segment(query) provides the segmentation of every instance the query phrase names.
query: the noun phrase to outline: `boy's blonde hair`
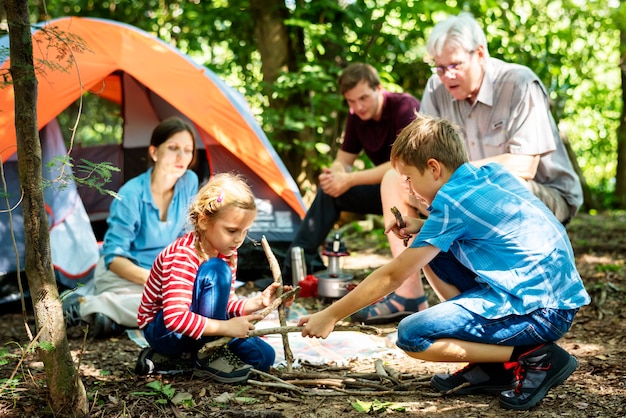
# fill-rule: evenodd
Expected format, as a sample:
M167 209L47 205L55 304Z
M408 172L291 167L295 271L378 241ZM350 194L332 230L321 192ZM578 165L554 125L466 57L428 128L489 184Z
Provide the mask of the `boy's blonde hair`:
M426 170L428 159L435 159L453 171L468 160L465 147L457 126L448 120L417 113L415 119L400 132L392 147L390 159L393 167L400 160L409 165L416 167L421 174Z
M256 205L255 198L250 186L242 175L234 173L219 173L213 175L209 180L199 191L196 197L189 207L189 221L197 236L201 237L201 230L199 224L200 217L204 216L211 222L219 218L223 208L230 207L237 207L243 209L256 211ZM196 250L201 258L207 258L201 247L199 238L196 241Z

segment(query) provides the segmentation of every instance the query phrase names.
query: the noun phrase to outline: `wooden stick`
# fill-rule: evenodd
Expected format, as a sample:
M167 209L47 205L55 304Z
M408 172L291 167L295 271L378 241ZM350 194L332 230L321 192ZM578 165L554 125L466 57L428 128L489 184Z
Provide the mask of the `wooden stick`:
M471 386L473 384L470 382L465 382L443 393L443 395L450 395L455 393L463 388Z
M390 377L394 378L395 380L399 382L401 379L401 374L390 366L386 365L383 364L383 367Z
M398 380L390 376L389 375L385 369L383 365L383 363L381 359L377 359L375 362L375 370L377 375L378 375L382 378L386 379L390 381L395 385L399 385L400 383Z
M249 379L248 383L254 386L265 387L275 389L271 392L276 393L276 389L282 389L295 392L299 395L316 396L337 396L349 394L359 396L378 396L388 394L404 395L413 394L430 397L440 397L446 395L439 393L431 393L425 392L419 388L431 385L427 382L419 383L422 379L418 376L412 376L412 382L400 384L394 384L390 379L386 379L387 383L392 383L392 387L387 386L384 382L375 382L361 378L367 376L377 380L381 379L381 366L375 366L376 372L367 374L357 373L343 373L339 374L308 372L300 372L282 373L278 376L253 369L253 373L270 380L265 382ZM360 390L348 389L356 388L364 388Z
M266 395L269 397L273 397L284 402L300 403L302 401L298 397L294 397L281 394L275 391L270 391L259 388L252 388L251 391L256 394L262 395ZM245 410L241 412L246 412Z
M305 379L286 381L289 384L308 387L315 387L319 386L332 387L345 387L345 380L340 378L318 378L316 379Z
M291 290L282 294L280 298L276 298L271 304L258 313L264 318L268 315L279 306L283 303L283 301L295 295L299 292L300 288L299 285Z
M328 373L306 372L295 372L287 373L285 372L281 374L283 378L298 379L304 379L327 378L336 378L337 374ZM344 373L340 375L345 379L349 379L363 381L373 381L380 382L380 376L375 373Z
M270 382L263 382L252 379L248 379L247 383L253 386L276 388L290 390L298 392L299 395L316 396L343 396L347 395L362 396L373 396L396 395L407 396L416 395L428 397L442 397L443 395L439 393L430 393L422 390L412 391L398 391L393 389L376 391L364 390L349 390L335 387L335 388L323 390L307 389L301 388L297 386L284 383Z
M292 325L294 326L285 326L251 330L248 334L250 337L255 336L262 336L272 334L281 334L285 335L289 333L301 332L305 327ZM375 335L379 335L381 334L380 330L372 326L362 325L336 325L333 331L352 331Z
M282 277L282 273L278 262L270 247L268 242L265 236L263 236L261 242L265 253L269 263L270 269L274 282L283 283ZM282 293L282 287L278 291Z
M271 381L264 381L249 379L247 383L254 387L264 387L272 391L267 393L275 395L280 389L292 392L295 399L304 395L309 396L327 397L336 396L375 396L394 395L405 396L418 395L425 397L437 398L447 395L440 393L431 393L421 388L430 386L429 382L420 382L424 380L429 380L429 376L424 377L420 376L406 375L411 381L397 384L392 380L402 375L393 369L387 369L380 359L374 364L375 373L346 373L334 374L330 373L302 372L280 373L279 376L252 369L254 373ZM370 377L376 381L366 380L364 376Z
M402 215L398 209L395 206L390 208L390 209L392 213L395 217L396 219L396 223L399 228L404 228L406 227L406 223L403 218ZM405 247L408 245L408 242L411 237L410 234L408 237L404 238L403 242Z
M282 296L283 288L283 283L281 270L274 254L265 236L263 236L261 241L267 258L270 265L270 269L274 278L274 282L280 285L276 293L278 297ZM290 347L288 336L285 332L282 335L283 348L287 371L291 371L293 366L294 360L293 352ZM281 303L278 308L279 322L282 328L287 325L287 322L284 303Z
M351 378L346 378L342 376L322 377L316 377L314 376L307 379L299 379L285 380L286 383L299 386L307 386L311 387L317 386L336 387L343 388L347 386L354 387L361 387L379 390L390 390L389 387L375 382ZM391 389L397 389L395 387Z
M300 393L304 393L306 391L301 388L297 386L286 383L272 382L263 382L256 380L252 379L248 379L246 383L249 384L265 387L279 388L296 391Z
M377 359L375 362L375 370L378 375L382 377L387 378L388 376L387 372L385 371L383 367L383 363L381 359Z

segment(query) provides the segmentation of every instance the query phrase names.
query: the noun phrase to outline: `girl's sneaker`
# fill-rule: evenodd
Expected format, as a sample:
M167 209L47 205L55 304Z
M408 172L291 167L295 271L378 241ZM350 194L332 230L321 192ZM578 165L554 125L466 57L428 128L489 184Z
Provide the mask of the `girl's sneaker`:
M195 362L195 369L194 373L203 376L209 376L217 381L224 383L236 383L243 382L247 380L251 371L252 366L243 362L234 354L230 350L226 345L216 350L212 353L205 357L201 358L197 356Z
M190 354L185 353L178 356L167 356L154 351L151 347L146 347L141 351L135 366L135 373L142 376L154 374L180 374L193 371L193 362Z

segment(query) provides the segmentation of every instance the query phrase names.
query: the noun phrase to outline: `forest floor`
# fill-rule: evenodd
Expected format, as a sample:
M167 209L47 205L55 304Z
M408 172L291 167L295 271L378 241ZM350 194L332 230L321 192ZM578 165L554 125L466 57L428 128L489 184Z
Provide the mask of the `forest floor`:
M440 396L428 384L433 373L450 372L463 365L432 363L411 359L392 345L380 349L381 355L369 354L337 361L338 352L326 353L331 360L324 362L324 350L317 350L322 362L300 361L289 371L285 363L265 375L253 373L247 384L237 386L221 384L191 375L155 376L136 376L133 371L140 347L126 336L102 340L70 338L70 344L90 400L89 417L274 417L322 418L353 417L368 415L388 416L497 417L626 417L626 212L595 215L579 214L567 228L574 248L579 271L592 298L592 304L581 309L571 330L559 343L580 360L578 370L561 385L550 390L544 400L531 410L515 412L502 409L496 397L485 395L459 396ZM18 313L1 315L0 342L0 417L48 417L48 399L42 364L34 352L24 352L28 342L22 315ZM356 283L373 269L390 259L380 234L346 229L344 238L352 254L344 259L344 270L354 273ZM315 298L297 300L309 310L318 309L333 301ZM393 336L394 324L381 330L384 336ZM427 286L431 306L438 302ZM254 291L249 282L240 292ZM30 314L27 323L34 330L34 321Z

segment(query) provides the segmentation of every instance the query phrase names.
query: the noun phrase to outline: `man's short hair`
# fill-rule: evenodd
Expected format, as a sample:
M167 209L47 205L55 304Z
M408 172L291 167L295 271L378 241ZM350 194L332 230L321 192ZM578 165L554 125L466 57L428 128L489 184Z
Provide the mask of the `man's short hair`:
M366 81L369 86L373 89L377 89L380 84L380 79L377 70L371 65L363 63L353 63L344 69L338 80L339 89L341 94L342 95L353 88L362 81Z

